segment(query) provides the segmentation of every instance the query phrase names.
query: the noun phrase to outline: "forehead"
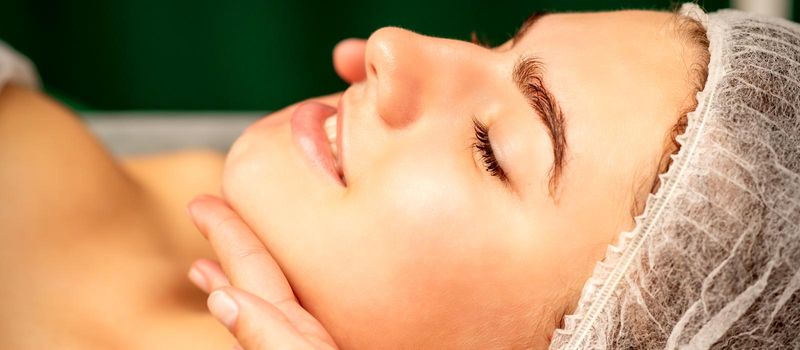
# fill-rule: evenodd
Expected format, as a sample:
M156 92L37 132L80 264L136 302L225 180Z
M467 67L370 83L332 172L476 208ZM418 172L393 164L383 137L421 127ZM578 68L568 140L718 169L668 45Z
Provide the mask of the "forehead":
M644 65L648 71L654 71L652 63L667 62L674 63L676 49L682 44L675 34L675 15L671 13L652 11L624 11L589 13L563 13L547 15L541 18L532 26L528 27L524 35L520 35L513 49L520 54L530 54L546 56L553 60L570 58L576 63L597 65L601 63L623 63L627 66L633 64Z
M669 114L670 119L679 106L687 85L688 66L693 61L676 35L674 13L649 11L614 11L616 12L551 14L540 19L522 35L512 48L508 47L512 56L539 56L546 66L545 79L566 110L573 109L578 116L588 113L597 114L597 108L610 113L648 110L658 115ZM632 96L640 99L631 100Z
M602 188L608 190L609 184L619 182L620 186L632 186L633 178L650 159L659 156L663 148L664 135L677 120L678 114L690 91L688 68L693 59L683 47L683 42L676 34L675 15L667 12L645 11L614 11L616 12L551 14L540 19L523 34L513 46L508 43L498 49L514 56L537 56L545 65L544 80L561 104L567 126L567 165L565 173L574 177L583 174L606 174L587 182L586 191ZM606 164L615 164L610 169Z
M534 25L538 30L529 32L526 36L536 36L544 30L553 34L559 33L566 34L572 34L581 33L585 38L619 37L642 38L654 35L668 34L664 31L674 22L675 14L670 12L638 10L622 10L609 12L559 13L551 13L536 20Z

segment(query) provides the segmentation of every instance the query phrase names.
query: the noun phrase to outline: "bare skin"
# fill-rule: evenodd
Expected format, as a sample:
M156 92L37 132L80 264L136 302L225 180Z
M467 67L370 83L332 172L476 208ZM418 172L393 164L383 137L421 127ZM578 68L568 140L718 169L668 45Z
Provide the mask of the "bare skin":
M183 348L191 343L194 348L218 348L230 343L229 337L214 325L204 311L203 298L186 285L183 268L196 256L212 256L207 246L184 216L185 202L198 192L218 193L223 155L210 152L189 152L118 161L112 158L71 112L39 93L8 85L0 96L0 198L0 266L5 282L0 291L0 308L13 317L5 319L0 327L0 349ZM208 339L199 344L194 340L199 329Z
M338 108L338 154L346 187L306 158L297 141L291 111L279 112L245 132L229 151L223 178L224 199L262 241L281 269L301 304L321 323L340 347L349 349L420 348L543 348L611 243L624 231L632 229L635 203L645 200L662 161L670 153L666 143L683 110L694 105L689 66L699 57L676 31L676 17L670 13L646 11L553 14L539 19L513 41L491 48L456 40L424 36L398 28L384 28L373 33L365 45L366 79L346 89ZM541 79L564 113L564 127L553 127L543 108L532 108L542 95L523 92L537 79L518 79L519 63L538 56L544 67ZM474 119L486 124L492 157L474 145L477 135ZM554 135L564 136L567 146L559 169ZM551 185L558 172L558 186Z
M370 228L369 216L314 221L321 227L297 226L296 218L310 216L297 206L274 209L273 195L257 197L277 190L262 186L272 183L307 198L306 191L315 191L319 203L307 203L306 208L331 213L315 207L333 204L340 194L297 158L291 146L263 144L265 134L280 135L269 140L285 141L285 122L295 106L279 111L269 121L243 136L223 178L224 155L203 151L118 160L109 155L71 112L38 93L9 85L0 92L0 223L0 273L6 278L0 292L0 308L14 317L0 323L0 348L227 349L234 340L205 310L205 296L191 288L184 274L193 260L214 255L185 215L185 204L199 192L220 195L224 179L228 199L269 248L312 313L343 347L379 347L422 338L431 348L462 343L492 316L488 309L464 310L460 319L445 318L453 309L490 294L509 306L552 301L577 290L616 233L630 227L628 201L642 194L629 187L653 175L652 171L632 172L643 164L649 169L660 160L664 137L690 91L680 76L684 59L675 55L680 46L666 37L659 69L627 65L654 75L637 77L646 83L622 92L607 87L629 81L609 81L603 74L584 79L592 71L565 53L574 48L568 41L584 22L599 28L614 22L596 35L611 36L646 32L620 30L622 17L596 17L586 22L576 14L541 22L539 31L522 39L515 50L538 46L555 77L551 87L576 119L568 120L577 138L571 139L572 157L561 184L560 207L548 196L546 176L552 160L546 130L533 122L527 104L508 78L514 52L508 42L491 53L467 43L418 37L393 29L380 31L374 40L397 53L415 42L461 55L451 61L482 72L469 82L509 98L481 105L505 108L501 111L484 109L496 124L493 142L508 154L537 161L531 164L503 157L526 202L518 208L548 216L549 230L536 236L546 240L527 245L515 240L538 218L514 214L515 220L499 220L493 229L510 235L493 241L476 233L485 226L453 227L447 234L469 234L476 239L460 246L460 254L490 254L473 248L485 246L506 257L510 246L519 254L534 246L554 256L507 265L494 283L512 288L475 288L474 280L435 280L424 264L403 264L402 253L447 248L448 236L436 241L386 241L391 234L400 237L411 229L429 233L447 219L467 226L480 210L487 225L510 211L511 203L503 185L475 167L470 154L459 154L457 163L442 163L434 157L412 159L413 153L394 152L377 163L378 153L352 157L352 171L380 164L386 168L373 170L378 181L410 182L409 189L436 179L429 174L450 175L437 178L471 190L458 193L491 198L492 210L475 205L459 209L457 218L440 211L409 228L403 214L418 215L416 207L385 209L389 229L363 245L359 254L347 254L348 262L365 261L367 269L395 282L375 286L365 273L354 279L336 275L365 267L343 264L344 244L355 242ZM446 109L434 98L417 101L416 111L430 111L414 120L386 120L390 127L428 120L415 129L421 137L440 135L434 128L459 132L451 146L442 141L434 151L397 140L391 147L407 146L403 152L425 152L429 156L446 156L443 151L461 151L471 129L467 113L460 113L459 127L431 117ZM388 89L389 94L371 101L365 84L350 92L351 111L363 121L353 125L353 134L380 125L368 111L383 108L385 118L402 118L387 112L387 101L410 101L401 89ZM644 94L638 101L647 106L648 91L671 91L648 106L651 120L625 118L643 110L643 106L623 107L601 103L619 98L578 99L596 85L608 88L594 93ZM283 175L270 175L267 168L242 166L248 161L282 149L272 159L289 158ZM592 152L602 152L620 166L584 182L582 173L599 169ZM659 25L667 22L667 16L639 13L628 18L631 26ZM581 250L575 268L545 273L548 265L563 262L576 247ZM345 222L357 223L349 236L318 237L318 233ZM358 81L373 54L355 70L336 63L336 70L348 81ZM464 331L445 334L416 321L417 316ZM546 289L555 272L571 289L557 295ZM535 147L513 149L523 141L514 132L522 129L535 136ZM505 313L511 327L528 330L530 318ZM376 208L381 196L336 207L341 208ZM454 276L459 267L452 258L437 265L437 272ZM340 268L320 278L306 279L304 273L331 266ZM449 206L429 201L450 198L442 193L421 204L445 211ZM567 248L548 236L566 234L577 244ZM602 58L613 62L615 56L607 46L595 45ZM539 272L525 285L516 284L525 270ZM358 47L342 48L339 55L359 57ZM355 298L358 290L370 290L377 299ZM485 261L474 265L477 280L482 269L493 268ZM392 332L374 333L376 323L388 326ZM403 317L381 318L400 309L407 313ZM543 334L556 325L553 321L540 324ZM299 248L313 253L292 261ZM441 98L446 100L475 90L466 89ZM350 185L365 189L354 172ZM338 95L318 99L335 106ZM608 146L607 140L624 139L629 143ZM572 217L571 230L561 230L569 223L558 218ZM393 203L418 203L414 196ZM465 61L477 56L492 64ZM575 220L577 213L586 213L586 220ZM615 198L602 198L602 193L616 193ZM422 305L412 296L427 296ZM531 344L543 347L544 337ZM420 286L416 291L396 286ZM339 248L313 252L323 246ZM386 197L413 193L386 193ZM419 258L409 253L406 262ZM587 212L587 207L607 210Z
M9 84L0 91L0 172L0 268L0 274L6 280L0 291L0 309L15 317L0 322L0 349L37 349L48 348L71 349L217 349L229 347L235 340L207 313L205 296L190 284L185 273L195 259L215 257L210 247L187 217L186 204L199 193L220 194L224 154L204 149L122 159L115 159L70 110L41 93ZM318 98L326 103L334 103L338 95Z

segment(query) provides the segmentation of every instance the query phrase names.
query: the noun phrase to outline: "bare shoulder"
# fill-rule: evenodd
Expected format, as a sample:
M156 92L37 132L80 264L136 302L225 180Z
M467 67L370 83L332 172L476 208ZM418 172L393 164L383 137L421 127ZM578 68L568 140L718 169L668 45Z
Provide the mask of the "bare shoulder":
M52 218L76 215L75 210L81 210L82 214L89 214L75 203L100 203L107 209L114 209L101 202L107 199L131 196L135 193L135 186L102 145L70 110L37 91L10 85L0 90L0 197L7 199L0 202L0 221L12 220L1 216L7 214L29 223L37 219L36 215L49 209L48 214Z
M0 308L15 316L18 321L0 324L0 348L32 348L20 346L37 340L29 335L35 333L33 325L56 332L52 335L68 344L80 339L57 334L57 330L75 326L77 318L92 315L89 311L95 304L78 305L68 301L75 300L78 293L86 293L103 276L96 261L117 262L101 254L114 255L113 247L128 243L120 240L114 225L121 222L136 222L139 227L130 226L129 232L150 224L132 203L142 202L137 187L81 122L71 111L37 91L11 85L0 89L0 199L0 273L8 279L7 288L0 288ZM56 314L71 316L57 321L52 316ZM50 327L63 323L63 328ZM9 342L17 346L7 347Z
M0 289L0 308L15 321L0 322L0 348L26 349L57 348L217 348L230 342L230 336L203 311L203 296L193 291L185 277L188 262L206 251L205 242L189 223L181 202L195 194L219 189L223 155L205 151L188 152L123 160L115 159L74 113L41 93L13 86L0 89L0 272L6 286Z

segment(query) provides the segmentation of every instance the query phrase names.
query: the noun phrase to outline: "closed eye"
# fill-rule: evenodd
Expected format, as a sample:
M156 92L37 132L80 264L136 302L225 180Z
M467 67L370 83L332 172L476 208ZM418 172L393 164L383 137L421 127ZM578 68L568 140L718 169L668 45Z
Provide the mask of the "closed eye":
M473 117L472 120L474 125L475 139L473 146L475 150L479 155L482 163L486 171L493 176L499 178L502 182L506 183L508 179L504 171L496 159L491 143L488 132L489 130L487 126L476 118Z

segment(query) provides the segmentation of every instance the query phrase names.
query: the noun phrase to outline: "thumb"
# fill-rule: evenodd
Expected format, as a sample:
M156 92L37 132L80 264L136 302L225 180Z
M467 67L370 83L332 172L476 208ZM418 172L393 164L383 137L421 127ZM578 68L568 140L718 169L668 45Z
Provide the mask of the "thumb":
M280 310L264 300L242 290L232 287L226 287L216 290L210 294L207 303L210 311L214 317L226 326L231 333L235 336L242 347L248 350L285 349L312 349L311 345L294 327Z

